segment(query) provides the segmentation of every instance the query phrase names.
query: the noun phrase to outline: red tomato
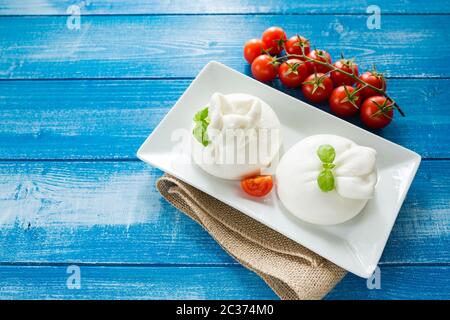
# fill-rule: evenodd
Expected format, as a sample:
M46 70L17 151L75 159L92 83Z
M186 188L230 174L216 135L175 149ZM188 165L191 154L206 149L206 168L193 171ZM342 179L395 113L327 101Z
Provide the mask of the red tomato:
M332 93L329 99L330 108L331 112L341 117L349 117L357 113L358 110L361 103L361 99L359 96L359 92L355 93L354 94L355 88L348 86L340 86L335 88Z
M335 67L348 73L353 74L358 77L358 65L350 60L342 59L334 63ZM335 86L345 85L352 86L355 82L355 80L348 76L344 74L337 71L332 71L331 74L331 79L332 79Z
M310 44L309 40L301 36L297 35L292 37L285 43L285 49L288 54L303 55L301 54L304 52L305 55L308 55L310 51ZM302 51L302 47L303 48L303 52Z
M241 180L241 186L244 191L248 194L252 196L258 197L262 197L268 194L272 189L273 185L273 181L272 176L268 175L265 176L260 175L248 178Z
M302 87L302 91L304 96L310 101L318 103L318 102L322 102L328 99L333 90L333 83L331 79L322 73L315 73L317 74L312 74L306 78L305 82L303 82Z
M244 57L249 64L251 64L255 58L263 54L264 47L264 43L259 39L251 39L245 43L244 50Z
M290 59L281 64L279 68L279 73L278 73L280 80L285 86L290 87L299 87L308 75L308 69L304 61L297 59Z
M379 96L372 96L366 99L363 103L361 107L361 113L360 115L362 122L370 128L375 129L379 129L383 128L389 124L392 120L394 115L393 108L393 103L385 97L377 95Z
M384 91L386 90L386 82L384 77L382 74L375 71L368 71L364 73L358 78L371 85ZM379 95L379 93L378 93L372 89L366 87L360 91L360 93L363 98L367 98L371 96ZM363 85L359 83L358 84L357 88L361 88Z
M271 55L278 55L283 49L283 45L286 40L286 34L282 28L278 27L270 27L263 32L262 37L261 39L264 44L265 47Z
M265 54L259 56L252 62L251 66L251 70L253 75L256 79L260 81L267 82L273 80L276 76L278 72L278 64L273 57Z
M331 57L329 53L324 50L316 50L318 49L311 51L307 56L312 59L318 60L318 61L331 63ZM324 73L329 72L330 68L321 64L315 62L309 61L306 63L308 64L309 72L312 73L315 71L319 73Z

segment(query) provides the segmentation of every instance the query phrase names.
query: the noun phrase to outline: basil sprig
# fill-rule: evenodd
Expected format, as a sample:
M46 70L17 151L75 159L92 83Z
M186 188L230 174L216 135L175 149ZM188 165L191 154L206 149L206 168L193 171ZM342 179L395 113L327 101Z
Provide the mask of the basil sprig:
M194 117L195 126L193 130L193 134L196 140L200 142L202 145L206 147L209 143L209 139L207 133L207 128L210 122L210 118L208 116L208 107L205 107L205 108L196 113Z
M335 149L331 145L325 144L320 146L317 150L317 154L322 163L322 171L318 174L317 180L319 187L323 192L327 192L332 191L335 187L335 179L332 170L335 166L333 162L335 158Z

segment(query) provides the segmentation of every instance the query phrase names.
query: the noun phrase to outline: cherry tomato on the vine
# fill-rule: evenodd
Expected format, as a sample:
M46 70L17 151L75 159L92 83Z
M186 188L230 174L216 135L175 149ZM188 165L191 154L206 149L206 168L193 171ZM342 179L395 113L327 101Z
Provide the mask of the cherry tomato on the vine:
M355 92L355 88L348 86L339 86L333 90L329 99L329 103L331 112L341 117L349 117L357 113L359 109L361 103L361 99L359 96L359 92Z
M331 63L331 57L329 53L327 51L323 50L316 50L318 49L311 51L310 52L307 56L312 59L322 62L326 62ZM307 64L308 64L309 72L312 73L316 71L316 72L321 73L325 73L329 71L330 69L329 67L322 64L316 62L308 61Z
M297 35L296 35L287 40L285 44L285 49L288 54L302 55L303 52L306 55L308 55L310 51L310 44L309 40L301 36Z
M361 111L360 116L363 123L370 128L375 129L380 129L386 127L392 120L394 115L393 108L393 103L384 96L371 96L364 101L361 107Z
M322 102L328 99L331 94L333 90L333 83L331 79L322 73L314 73L306 78L302 85L302 93L309 101L317 103Z
M270 27L263 32L262 37L261 39L264 44L265 47L271 55L278 55L283 49L283 45L286 40L286 34L282 28L278 27Z
M384 77L383 74L379 73L375 71L368 71L364 73L359 77L359 78L365 82L375 87L384 91L386 91L386 82ZM361 89L360 93L363 98L367 98L371 96L380 95L380 93L379 93L374 90L370 88L366 87L366 88ZM357 88L361 88L363 85L359 83L358 82Z
M341 59L333 64L335 68L342 70L346 72L354 75L358 78L358 65L352 61L350 60L345 59ZM355 80L349 76L342 73L338 71L332 71L331 73L331 77L335 86L345 85L352 86L355 82L357 80Z
M279 68L278 75L281 81L285 86L290 87L299 87L308 75L308 69L304 61L297 59L289 59L281 64Z
M252 39L248 41L247 41L244 46L244 57L249 64L251 64L254 60L257 57L264 53L264 43L259 39Z
M268 175L264 176L260 175L258 176L252 177L241 180L241 186L244 191L248 194L252 196L258 197L262 197L268 194L271 190L273 186L273 180L272 176Z
M273 80L277 76L278 70L278 64L273 57L266 54L264 54L255 58L251 65L251 70L253 75L256 79L261 81L266 82Z

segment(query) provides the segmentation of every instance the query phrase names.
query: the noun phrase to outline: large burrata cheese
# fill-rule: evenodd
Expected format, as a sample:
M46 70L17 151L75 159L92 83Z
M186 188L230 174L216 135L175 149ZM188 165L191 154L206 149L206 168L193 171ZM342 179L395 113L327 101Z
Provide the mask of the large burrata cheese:
M224 95L220 93L215 93L211 96L208 106L208 115L210 122L207 128L209 143L206 147L193 138L193 159L201 168L210 174L220 178L234 180L256 174L269 167L277 155L281 144L280 131L280 123L277 116L270 106L260 99L252 95L237 93Z
M364 207L369 199L373 197L377 180L376 163L376 153L374 149L358 145L348 139L334 135L321 134L308 137L300 141L287 151L280 161L276 171L277 192L282 203L292 214L305 221L316 224L325 225L331 225L344 222L356 216ZM335 167L332 171L335 179L335 187L332 191L326 192L322 191L318 185L317 178L323 168L322 163L317 154L317 150L322 145L331 145L335 150L336 155L334 162Z

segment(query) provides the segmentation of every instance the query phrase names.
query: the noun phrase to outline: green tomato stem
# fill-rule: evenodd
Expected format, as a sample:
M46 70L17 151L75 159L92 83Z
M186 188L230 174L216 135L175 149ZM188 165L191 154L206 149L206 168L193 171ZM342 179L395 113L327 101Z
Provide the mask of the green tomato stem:
M383 96L392 101L393 105L399 112L404 118L405 114L400 107L395 101L395 100L388 96L385 91L374 86L362 80L358 77L352 73L347 72L341 69L337 68L333 65L327 62L322 61L311 58L303 53L301 55L295 54L287 54L284 56L274 58L276 61L281 60L288 58L299 58L325 66L331 69L329 72L334 71L341 73L351 78L362 85L371 89Z

